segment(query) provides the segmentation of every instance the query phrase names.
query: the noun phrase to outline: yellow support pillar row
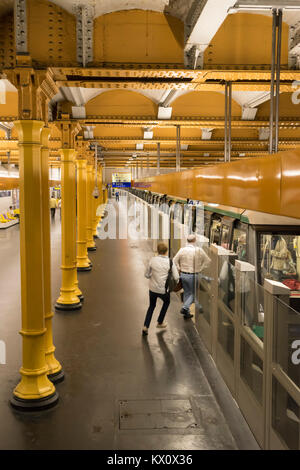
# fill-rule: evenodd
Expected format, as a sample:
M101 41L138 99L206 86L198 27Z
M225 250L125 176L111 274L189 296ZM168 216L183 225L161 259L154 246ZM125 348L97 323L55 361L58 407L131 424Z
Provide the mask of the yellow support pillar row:
M98 170L97 185L99 193L99 197L96 201L96 208L95 208L97 224L96 229L96 237L97 235L97 227L102 218L104 213L103 206L103 201L102 182L102 171L101 166Z
M41 167L42 189L42 213L43 235L43 265L44 287L44 298L45 320L45 325L46 329L45 340L46 351L45 352L46 362L48 366L48 378L54 383L60 382L65 379L61 364L59 362L55 357L55 348L53 341L52 319L54 315L52 309L51 286L51 253L50 230L50 218L49 195L49 149L48 145L50 132L49 128L45 127L42 131L41 136L41 142L42 146L41 151Z
M78 288L76 260L76 208L75 155L75 149L62 149L61 152L61 238L62 260L61 271L62 269L62 282L60 291L60 295L55 305L56 310L76 310L82 307L79 296L83 296Z
M106 187L103 191L103 197L105 206L106 205L108 201L108 191Z
M86 187L87 181L87 159L76 159L77 167L77 271L90 271L92 268L92 264L88 257L87 248L87 191Z
M96 238L97 240L97 229L98 223L97 212L97 208L99 204L99 197L97 198L96 199L93 195L92 197L92 234L95 240ZM95 168L93 168L92 172L92 176L94 183L95 181L96 172ZM97 189L98 187L98 171L97 173Z
M53 384L49 379L47 375L49 371L45 355L46 349L45 338L46 328L45 324L44 291L43 234L42 202L41 133L44 123L36 120L21 120L14 123L19 136L20 206L20 252L21 274L21 296L22 324L20 333L22 337L22 365L20 370L21 380L14 390L11 404L14 408L22 410L38 410L48 408L56 404L58 400L58 395Z
M92 195L94 187L93 175L92 171L93 171L93 164L87 164L87 190L86 194L87 214L87 247L88 251L95 251L96 247L95 242L93 236L93 195Z

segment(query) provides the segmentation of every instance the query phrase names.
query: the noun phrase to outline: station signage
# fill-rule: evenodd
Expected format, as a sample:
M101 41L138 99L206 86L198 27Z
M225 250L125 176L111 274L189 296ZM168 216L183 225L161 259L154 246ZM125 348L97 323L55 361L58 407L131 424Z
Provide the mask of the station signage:
M131 187L131 173L113 173L112 176L112 188L126 188Z

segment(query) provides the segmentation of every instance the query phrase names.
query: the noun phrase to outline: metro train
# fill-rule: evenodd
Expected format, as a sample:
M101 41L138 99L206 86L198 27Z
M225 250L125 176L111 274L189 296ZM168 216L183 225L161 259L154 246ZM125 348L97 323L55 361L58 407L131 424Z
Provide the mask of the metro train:
M158 207L169 216L169 253L172 258L181 246L181 240L174 238L174 221L178 219L175 208L180 204L184 208L180 211L181 223L189 226L189 231L197 233L200 229L208 244L215 244L233 252L239 260L247 261L256 267L256 281L262 285L265 278L276 280L281 282L291 289L290 294L290 305L298 310L300 306L300 219L269 214L210 203L177 198L169 195L156 193L140 189L132 188L128 191L147 203ZM150 216L149 218L149 235L150 231ZM161 225L158 233L162 233ZM163 219L159 219L160 226ZM204 210L196 210L201 207ZM201 216L201 221L197 220Z
M174 238L175 226L185 227L184 236L189 232L198 233L198 241L213 261L208 268L195 277L195 326L251 427L260 440L264 427L264 407L271 403L275 426L282 430L293 448L299 448L299 364L293 360L294 346L299 341L300 323L300 149L261 158L256 158L213 166L147 177L134 182L129 191L147 205L158 207L159 238L169 242L169 254L172 258L187 238ZM289 288L289 298L280 296L271 303L264 279L281 282ZM247 271L240 271L235 264L236 259L250 263L255 268L239 263L239 267ZM169 226L169 237L163 238L163 223ZM151 229L152 220L148 209L148 235ZM266 350L273 352L267 357ZM267 378L267 370L272 371ZM178 211L180 204L184 209Z

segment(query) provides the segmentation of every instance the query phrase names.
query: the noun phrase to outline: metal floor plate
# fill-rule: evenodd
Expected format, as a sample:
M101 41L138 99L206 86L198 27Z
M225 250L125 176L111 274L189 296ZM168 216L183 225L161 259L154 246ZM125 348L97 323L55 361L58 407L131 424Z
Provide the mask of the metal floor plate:
M191 403L189 399L152 399L150 400L124 400L119 402L119 416L120 430L149 430L176 429L180 430L197 427L197 423L192 408Z

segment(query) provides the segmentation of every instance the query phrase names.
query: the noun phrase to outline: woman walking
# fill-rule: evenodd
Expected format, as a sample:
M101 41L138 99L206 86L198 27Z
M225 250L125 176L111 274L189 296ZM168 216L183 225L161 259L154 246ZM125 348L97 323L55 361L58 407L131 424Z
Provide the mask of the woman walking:
M142 332L143 335L147 335L153 314L158 298L163 301L157 324L157 328L167 328L167 323L163 322L170 303L170 293L167 287L167 280L171 265L172 265L172 273L175 281L179 281L179 275L176 266L172 262L167 255L168 247L163 243L159 243L157 248L158 256L153 257L150 261L145 273L145 277L149 279L149 307L146 314L144 325Z

